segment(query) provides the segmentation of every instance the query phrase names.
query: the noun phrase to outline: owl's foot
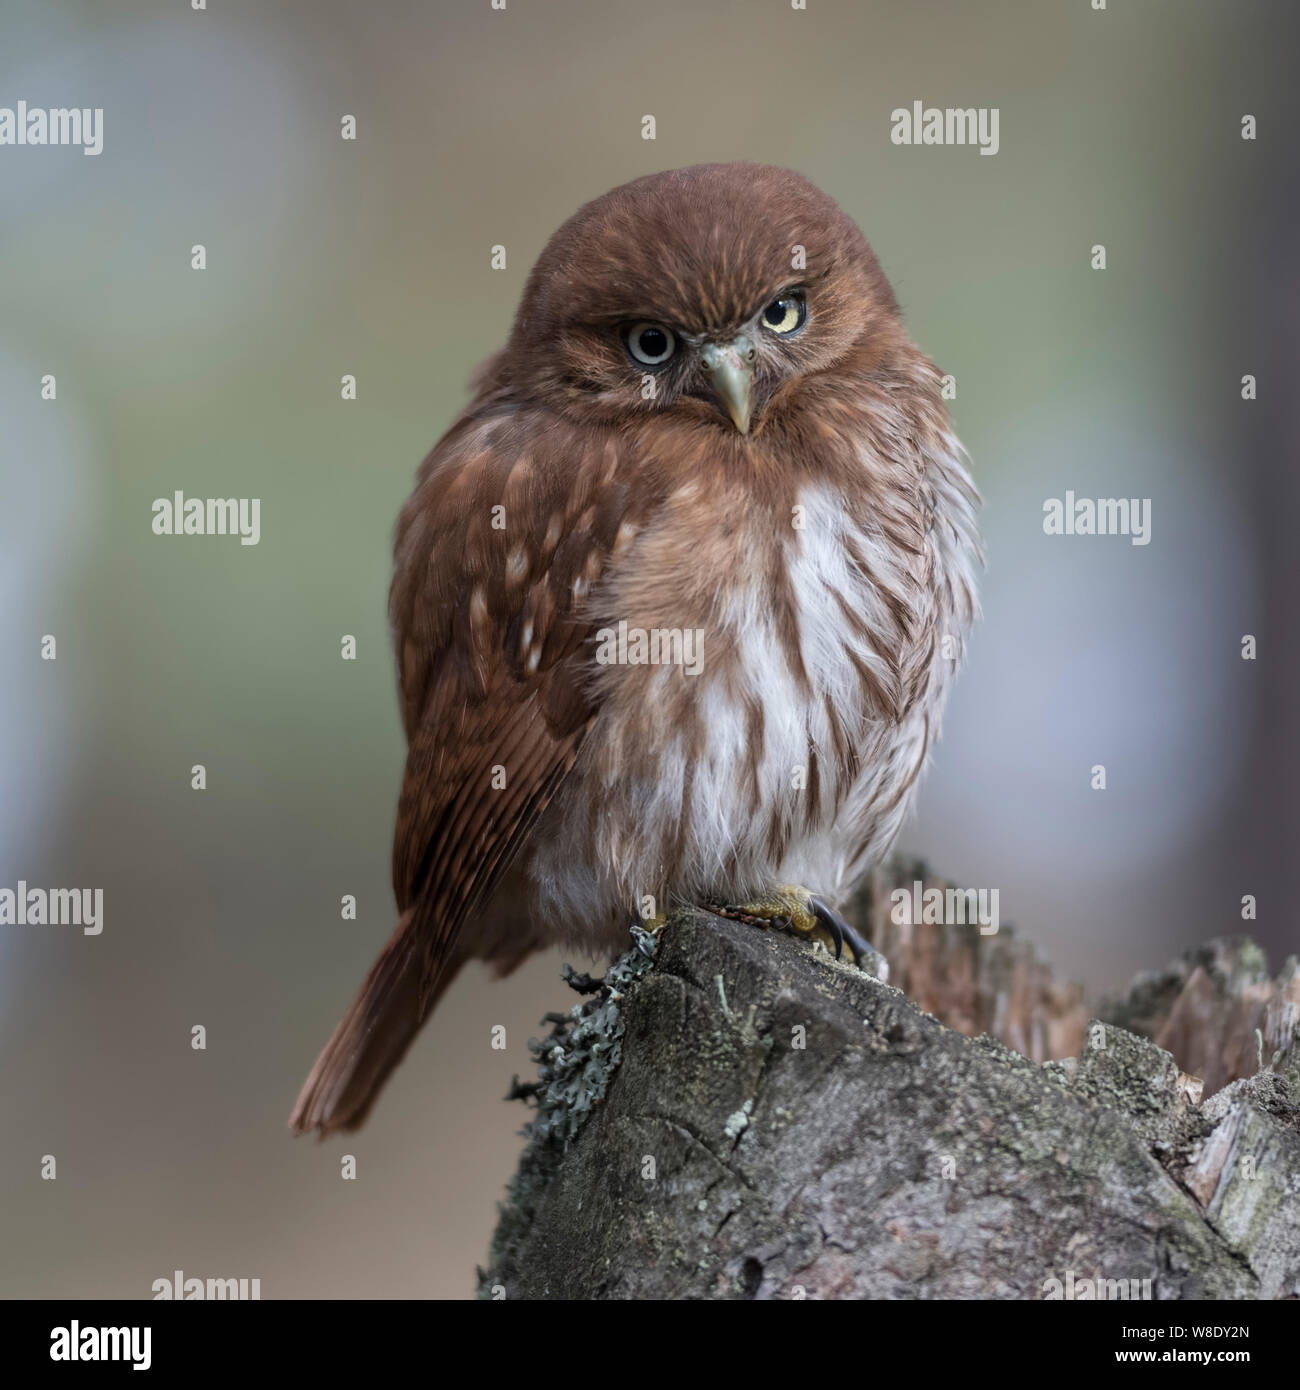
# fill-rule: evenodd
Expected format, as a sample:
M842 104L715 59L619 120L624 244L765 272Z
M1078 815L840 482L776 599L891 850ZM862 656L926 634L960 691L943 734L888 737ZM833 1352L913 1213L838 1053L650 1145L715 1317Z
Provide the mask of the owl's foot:
M888 979L888 963L857 931L819 897L800 885L777 885L768 893L754 902L735 905L709 905L709 910L723 916L776 926L804 940L821 944L840 959L845 941L851 946L858 967L881 980Z

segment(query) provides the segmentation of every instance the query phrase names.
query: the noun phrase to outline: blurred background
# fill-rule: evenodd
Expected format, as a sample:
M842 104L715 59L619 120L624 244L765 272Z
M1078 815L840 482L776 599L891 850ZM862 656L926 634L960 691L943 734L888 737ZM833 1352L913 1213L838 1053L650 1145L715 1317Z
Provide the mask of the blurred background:
M986 500L986 610L905 845L956 882L1001 890L1001 912L1061 970L1100 992L1210 936L1241 931L1240 896L1258 896L1257 936L1275 963L1297 946L1297 676L1297 110L1295 5L1179 0L897 4L774 0L447 0L213 0L199 13L181 0L0 0L0 105L104 107L104 152L0 147L0 885L102 886L105 929L0 926L0 1295L145 1297L170 1273L261 1279L262 1296L470 1296L527 1112L501 1100L544 1011L572 1003L550 956L499 985L470 969L443 1003L361 1134L320 1144L290 1140L284 1123L303 1076L392 926L389 844L403 755L385 613L391 528L420 460L463 403L470 369L503 342L526 272L550 233L582 202L638 174L704 160L757 159L802 170L858 219L895 286L914 337L959 383L953 413ZM260 545L152 535L151 503L175 492L262 498ZM916 102L1000 108L1000 153L890 144L890 110ZM1152 543L1044 536L1041 504L1065 494L1152 498ZM341 635L356 635L359 660L340 660ZM357 1181L339 1179L342 1153L356 1155ZM1244 633L1259 638L1259 660L1240 659Z

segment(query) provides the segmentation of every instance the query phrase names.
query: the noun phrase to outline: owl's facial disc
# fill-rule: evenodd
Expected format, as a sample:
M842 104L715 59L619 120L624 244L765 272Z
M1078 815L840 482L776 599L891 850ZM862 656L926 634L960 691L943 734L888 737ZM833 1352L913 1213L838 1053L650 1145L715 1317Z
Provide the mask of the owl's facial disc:
M707 345L701 350L700 357L709 377L714 392L741 434L748 434L751 409L751 390L756 352L753 342L747 334L741 334L728 343Z

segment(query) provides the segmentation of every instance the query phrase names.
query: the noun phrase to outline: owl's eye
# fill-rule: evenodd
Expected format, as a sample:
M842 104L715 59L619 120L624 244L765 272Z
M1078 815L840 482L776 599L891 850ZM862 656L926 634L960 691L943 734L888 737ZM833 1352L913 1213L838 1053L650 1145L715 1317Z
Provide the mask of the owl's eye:
M763 326L780 335L788 335L802 327L807 317L806 302L802 294L789 293L775 300L762 311L761 319Z
M642 322L633 325L626 331L625 340L630 354L637 362L649 366L661 366L671 358L676 348L676 341L672 331L656 323Z

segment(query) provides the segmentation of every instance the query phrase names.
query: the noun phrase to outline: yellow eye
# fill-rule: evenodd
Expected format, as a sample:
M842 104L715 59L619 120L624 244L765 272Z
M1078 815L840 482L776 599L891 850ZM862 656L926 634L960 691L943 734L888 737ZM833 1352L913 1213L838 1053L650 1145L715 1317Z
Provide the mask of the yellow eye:
M768 305L762 312L761 319L763 326L780 335L789 335L804 325L807 315L806 302L802 294L790 293L779 298Z

